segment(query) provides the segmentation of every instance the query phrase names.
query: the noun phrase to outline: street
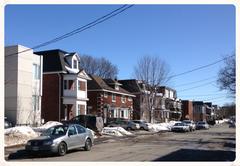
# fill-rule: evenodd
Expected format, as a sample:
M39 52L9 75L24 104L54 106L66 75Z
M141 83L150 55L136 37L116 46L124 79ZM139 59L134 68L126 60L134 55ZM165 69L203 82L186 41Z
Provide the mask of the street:
M134 136L101 138L97 139L91 151L84 151L80 149L78 150L70 151L64 156L59 157L54 155L28 155L24 150L24 146L16 149L5 149L5 153L9 153L7 161L39 161L37 162L46 161L235 161L235 128L229 128L227 124L222 124L220 125L216 125L207 130L198 130L193 132L183 133L177 133L169 132L149 134L140 134L141 132L136 131Z

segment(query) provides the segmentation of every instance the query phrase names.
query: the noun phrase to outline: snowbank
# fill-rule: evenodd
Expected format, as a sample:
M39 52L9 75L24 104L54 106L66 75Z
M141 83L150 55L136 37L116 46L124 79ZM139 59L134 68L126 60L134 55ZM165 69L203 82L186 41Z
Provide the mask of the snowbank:
M36 137L39 136L39 133L35 132L31 127L27 126L18 126L16 127L5 129L4 134L6 135L4 136L5 142L5 146L10 146L22 144L25 144L28 140Z
M46 130L51 127L58 125L62 125L62 123L55 121L49 121L43 125L39 127L33 128L34 131L42 132L42 131Z
M153 124L149 124L149 131L155 132L164 131L171 131L172 126L177 122L175 121L171 121L167 123L159 123Z
M119 127L104 127L102 132L103 136L104 134L107 135L120 136L127 135L131 135L133 134L129 132L124 129L125 128Z

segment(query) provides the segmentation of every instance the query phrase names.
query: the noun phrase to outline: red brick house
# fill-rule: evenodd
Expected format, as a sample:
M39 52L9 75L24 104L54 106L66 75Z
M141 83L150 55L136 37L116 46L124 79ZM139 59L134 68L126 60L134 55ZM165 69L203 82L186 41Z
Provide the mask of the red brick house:
M193 104L192 101L188 100L182 100L182 120L186 119L193 120L194 120L193 108Z
M88 113L103 117L104 121L105 124L109 118L115 118L132 119L133 103L133 99L134 95L129 92L121 87L122 83L121 85L118 81L111 79L104 79L100 77L92 75L90 75L91 79L92 80L88 80L88 94L89 100L87 104L88 104Z
M85 71L80 69L79 63L80 59L77 53L69 53L62 50L56 49L58 50L50 50L38 52L34 53L36 54L43 55L43 84L42 107L42 118L45 122L50 121L55 121L68 120L75 116L82 114L86 114L87 103L88 99L87 94L87 82L90 78L85 72Z

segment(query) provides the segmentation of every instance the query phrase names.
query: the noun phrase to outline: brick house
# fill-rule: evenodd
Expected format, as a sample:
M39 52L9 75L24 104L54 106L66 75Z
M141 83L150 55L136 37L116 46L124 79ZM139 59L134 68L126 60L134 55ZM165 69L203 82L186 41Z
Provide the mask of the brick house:
M88 113L103 117L104 121L105 124L109 118L115 118L132 119L133 103L133 97L135 97L136 96L132 94L126 90L122 88L122 84L115 80L111 79L104 79L98 76L90 75L91 79L92 80L88 80L88 95L89 99L88 104Z
M203 101L194 101L192 102L193 104L193 120L196 121L205 121L207 120L206 107L206 106Z
M188 100L182 100L182 120L186 119L193 120L194 120L193 108L193 104L192 101Z
M146 86L144 82L140 80L133 79L129 79L127 80L119 80L119 81L122 85L122 87L136 96L136 97L133 98L133 119L136 120L142 120L149 121L149 117L150 111L149 113L147 105L147 101L146 94L147 96Z
M68 120L75 116L82 114L86 114L86 104L88 100L87 93L87 82L90 78L85 72L85 71L80 69L79 63L80 59L77 53L69 53L62 50L57 49L55 50L49 50L45 51L35 52L35 54L43 55L43 85L42 108L42 117L45 121L55 121Z

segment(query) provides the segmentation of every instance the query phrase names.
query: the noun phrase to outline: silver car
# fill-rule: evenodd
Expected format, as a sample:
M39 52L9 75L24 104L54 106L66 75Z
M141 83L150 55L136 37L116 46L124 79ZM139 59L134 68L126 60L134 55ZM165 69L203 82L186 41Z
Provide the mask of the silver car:
M139 124L141 130L147 130L148 132L149 128L149 125L146 121L142 120L133 120L133 122Z
M34 139L29 140L24 148L28 151L33 152L37 152L41 151L50 152L56 153L61 156L65 155L68 150L79 148L83 148L87 151L91 150L92 144L93 146L94 137L92 133L89 129L83 127L83 126L76 124L70 124L66 125L59 125L52 127L47 130L40 136Z

